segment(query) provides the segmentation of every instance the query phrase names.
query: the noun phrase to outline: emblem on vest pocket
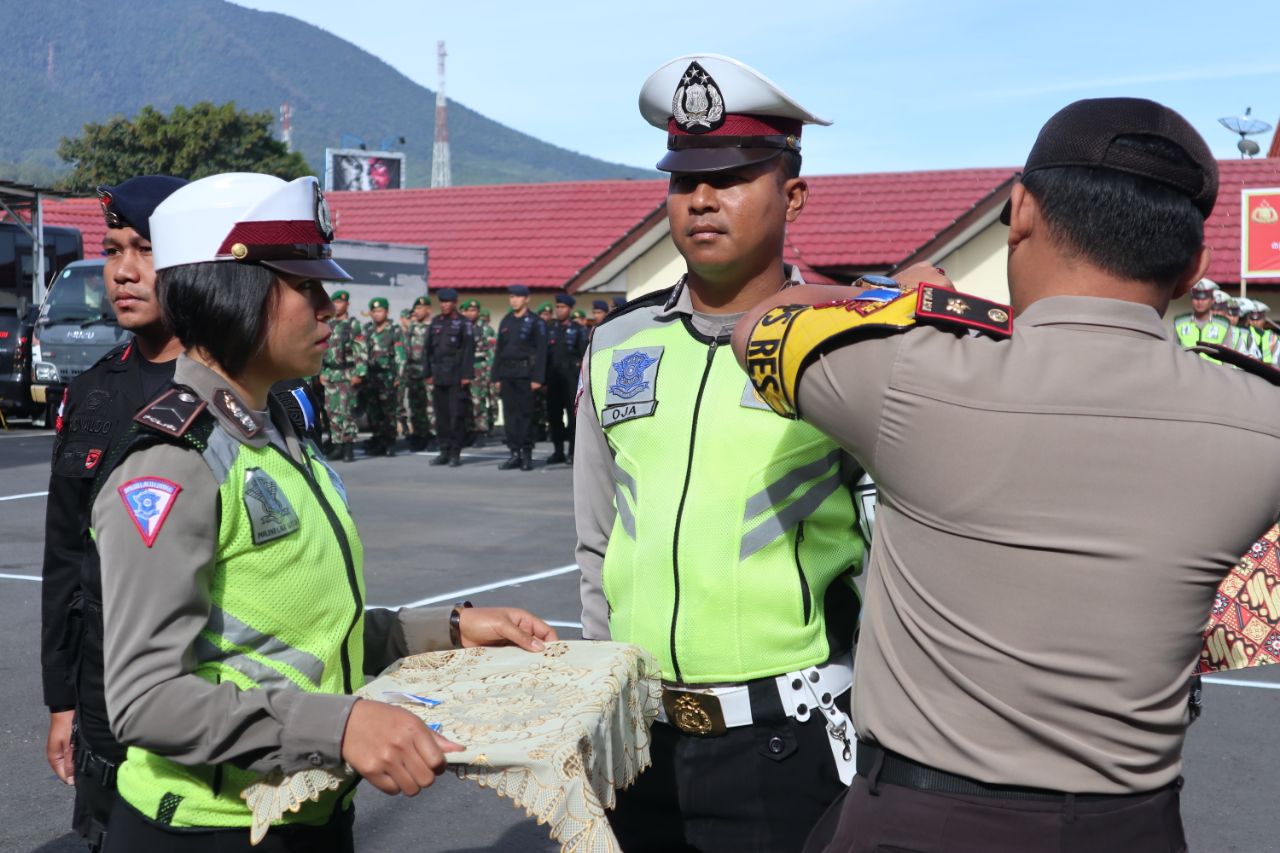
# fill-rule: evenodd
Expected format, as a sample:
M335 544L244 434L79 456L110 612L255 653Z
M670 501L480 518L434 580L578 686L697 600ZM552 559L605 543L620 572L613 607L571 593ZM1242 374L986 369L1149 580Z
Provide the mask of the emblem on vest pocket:
M605 405L600 416L601 425L605 428L631 419L653 415L656 408L656 382L664 347L659 345L614 351L609 371Z
M244 504L250 522L253 542L258 545L286 536L298 530L300 523L298 516L274 479L260 468L251 468L246 471L244 490Z

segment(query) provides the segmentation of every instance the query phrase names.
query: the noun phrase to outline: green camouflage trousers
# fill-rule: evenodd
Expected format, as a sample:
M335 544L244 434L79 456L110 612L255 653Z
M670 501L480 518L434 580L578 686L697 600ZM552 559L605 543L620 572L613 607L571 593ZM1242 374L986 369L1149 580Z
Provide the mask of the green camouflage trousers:
M355 441L358 432L355 411L357 399L356 389L348 378L335 379L326 377L324 383L324 403L329 418L331 430L331 441L337 444L341 444Z
M478 376L470 383L471 404L469 421L467 425L467 431L477 433L486 433L491 431L494 417L492 412L491 401L492 394L491 383L487 376L482 378Z
M392 374L388 372L375 372L371 371L361 386L361 391L370 430L374 438L383 440L386 444L394 442L397 436L397 384Z
M430 389L426 384L426 380L420 377L406 379L405 399L407 419L413 435L427 439L433 435L434 409Z

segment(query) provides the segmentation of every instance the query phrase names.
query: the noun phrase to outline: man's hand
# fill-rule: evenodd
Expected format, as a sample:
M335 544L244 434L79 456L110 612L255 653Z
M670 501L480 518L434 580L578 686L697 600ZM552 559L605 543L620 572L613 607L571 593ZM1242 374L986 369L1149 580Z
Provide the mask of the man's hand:
M46 758L56 776L67 785L74 785L74 763L71 739L74 710L51 712L46 747Z
M361 699L355 702L348 718L341 745L341 757L357 772L385 794L413 796L433 783L436 777L445 767L444 753L461 751L465 748L433 732L418 718L404 709L385 703Z
M319 382L322 387L327 387L328 381L322 376L319 377Z
M559 639L554 629L536 616L522 609L509 607L483 607L479 608L462 608L459 612L459 633L462 647L515 645L528 651L542 651L545 642L553 642Z
M946 276L941 268L922 262L913 265L893 275L903 289L916 288L922 284L954 290L955 286Z
M502 384L500 380L493 382L493 386L496 393L501 393L501 384Z
M429 387L433 386L434 382L433 377L426 377L425 380L426 385Z
M542 386L542 383L536 382L531 382L531 390L536 391L540 390Z
M468 379L461 379L460 384L465 387L470 385L472 380Z
M360 385L364 378L358 375L353 375L351 378L351 383L353 387Z

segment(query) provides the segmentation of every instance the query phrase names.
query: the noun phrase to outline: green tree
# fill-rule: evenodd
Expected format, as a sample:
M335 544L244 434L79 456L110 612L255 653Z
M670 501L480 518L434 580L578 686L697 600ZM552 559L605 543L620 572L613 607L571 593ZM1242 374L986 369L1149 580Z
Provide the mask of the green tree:
M61 139L57 154L73 168L59 181L59 189L76 193L91 193L98 184L115 184L130 177L146 174L166 174L192 179L235 170L267 173L288 180L314 173L300 153L287 151L284 143L272 137L273 118L270 112L253 113L236 109L234 102L218 105L205 101L191 107L177 106L167 115L147 105L131 120L117 114L103 123L87 123L79 137Z

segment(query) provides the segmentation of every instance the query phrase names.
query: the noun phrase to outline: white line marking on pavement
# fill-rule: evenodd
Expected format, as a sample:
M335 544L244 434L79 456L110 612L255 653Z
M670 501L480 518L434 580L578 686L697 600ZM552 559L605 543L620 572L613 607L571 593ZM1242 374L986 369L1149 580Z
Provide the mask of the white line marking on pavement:
M23 439L51 437L57 434L52 430L42 432L19 432L15 431L7 434L0 434L0 439Z
M1280 682L1269 682L1248 680L1209 676L1205 676L1202 680L1206 683L1233 686L1252 688L1273 689L1280 689Z
M5 496L0 496L0 502L29 498L48 496L48 491L37 492L27 493Z
M0 573L0 579L7 579L22 580L38 582L42 582L42 577L31 575Z
M438 603L444 601L456 601L468 595L511 586L516 586L526 582L544 579L578 571L576 563L569 565L479 586L471 587L423 599L397 606L391 609L409 608L423 606ZM365 609L370 609L374 605L370 605Z

